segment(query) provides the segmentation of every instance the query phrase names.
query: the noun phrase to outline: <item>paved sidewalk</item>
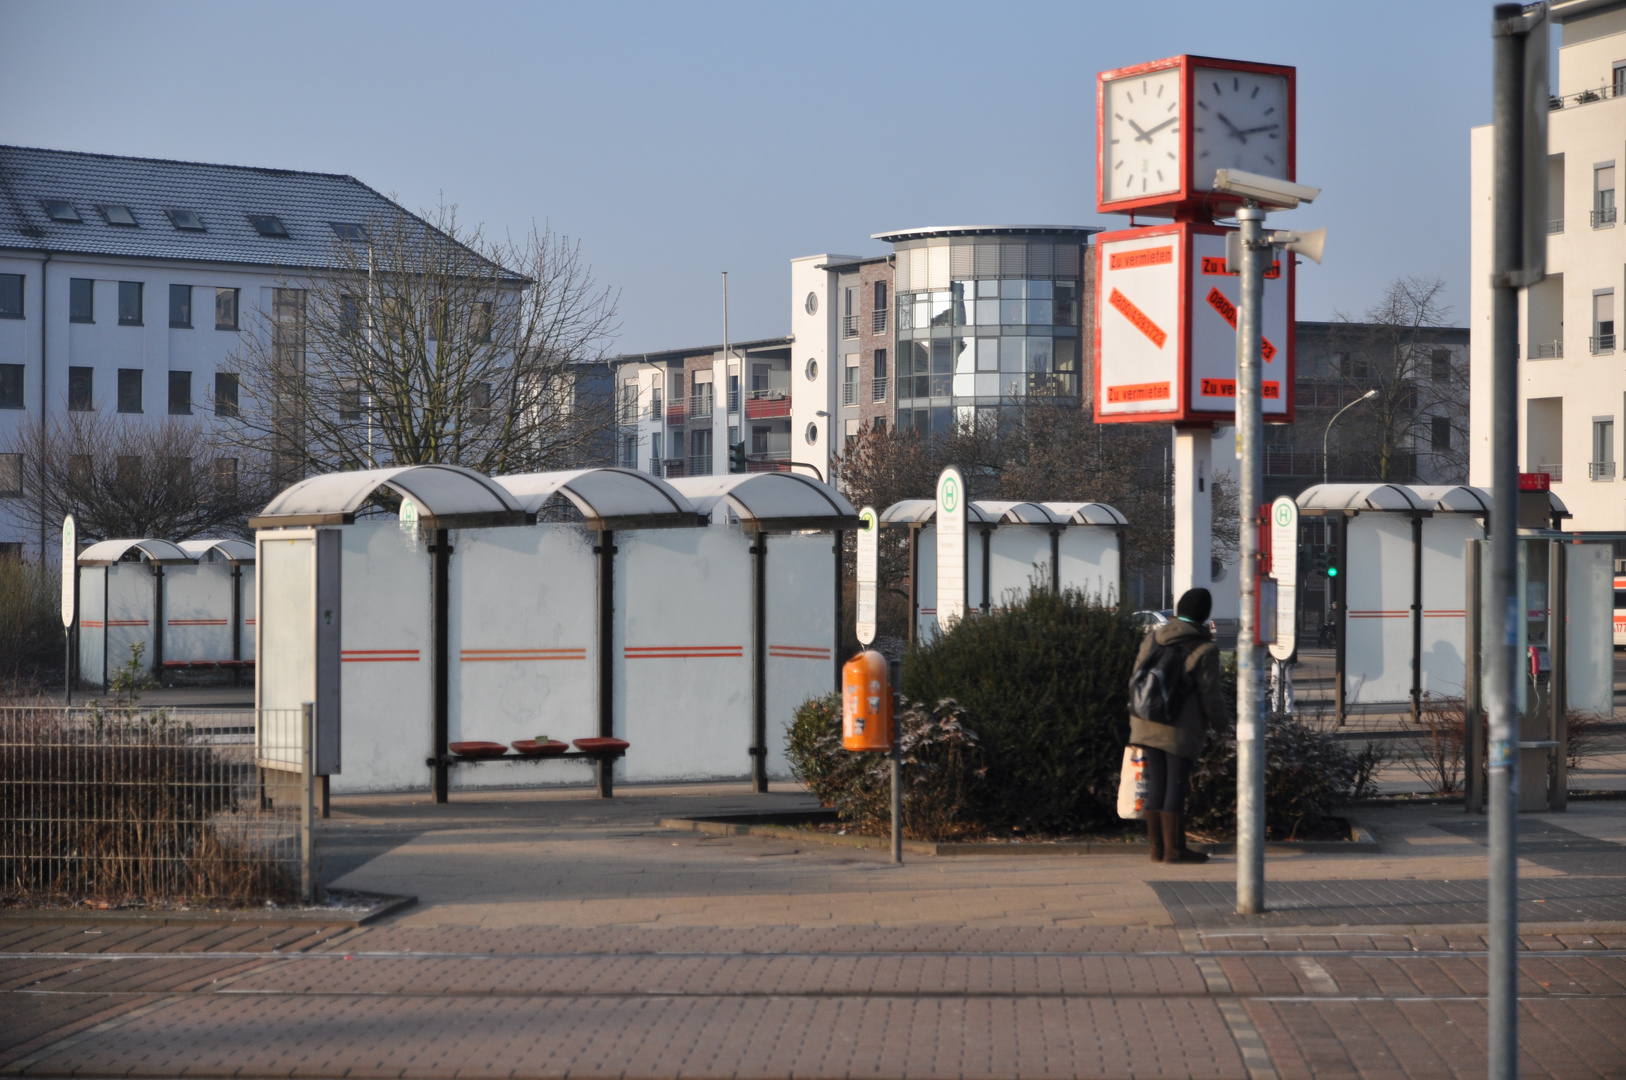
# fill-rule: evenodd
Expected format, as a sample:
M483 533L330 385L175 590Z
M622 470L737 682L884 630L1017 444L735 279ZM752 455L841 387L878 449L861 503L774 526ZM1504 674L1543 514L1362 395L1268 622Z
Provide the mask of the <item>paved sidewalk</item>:
M0 921L0 1074L41 1076L568 1077L869 1077L1158 1076L1244 1078L1483 1076L1485 947L1479 926L1485 850L1460 810L1424 808L1363 815L1384 846L1375 854L1271 857L1271 915L1239 921L1224 908L1236 867L1228 857L1197 867L1155 866L1139 855L920 858L896 869L879 853L755 838L711 838L653 828L654 819L686 813L797 808L809 800L794 790L763 797L716 785L628 789L606 804L580 790L462 795L440 808L407 798L339 799L322 838L329 880L349 887L418 894L420 904L378 926L358 927ZM1592 803L1526 821L1534 844L1521 869L1539 920L1525 924L1520 965L1522 1076L1626 1077L1626 923L1615 914L1626 880L1626 804ZM1454 885L1437 910L1416 905Z

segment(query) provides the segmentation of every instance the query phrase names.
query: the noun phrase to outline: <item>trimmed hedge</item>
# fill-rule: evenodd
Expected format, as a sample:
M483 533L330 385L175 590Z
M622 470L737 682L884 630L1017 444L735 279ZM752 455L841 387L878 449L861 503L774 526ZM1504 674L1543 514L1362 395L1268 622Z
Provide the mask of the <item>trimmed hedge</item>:
M981 823L1049 832L1073 832L1116 823L1117 785L1127 733L1127 686L1141 635L1127 608L1110 608L1074 589L1057 594L1037 585L1005 607L961 620L949 631L911 649L904 661L903 690L914 701L958 701L980 738L987 770L984 780L972 788L973 811Z

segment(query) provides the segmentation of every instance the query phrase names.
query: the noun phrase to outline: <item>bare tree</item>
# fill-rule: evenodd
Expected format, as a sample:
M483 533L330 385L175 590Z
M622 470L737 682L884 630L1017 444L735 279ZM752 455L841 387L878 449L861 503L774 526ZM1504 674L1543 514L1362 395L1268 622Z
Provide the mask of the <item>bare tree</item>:
M10 442L10 452L22 453L26 462L44 462L44 484L21 501L20 511L31 526L54 530L69 512L75 515L81 536L108 538L158 538L176 541L207 536L248 536L247 518L269 498L264 453L236 448L221 439L219 430L206 420L170 418L161 423L94 412L71 412L47 424L29 423Z
M1339 375L1345 386L1343 398L1350 401L1370 390L1377 392L1370 402L1352 411L1341 423L1341 443L1364 448L1361 456L1369 456L1377 479L1409 480L1415 476L1414 454L1419 446L1427 448L1449 482L1464 482L1467 474L1467 438L1445 439L1446 445L1435 445L1433 425L1439 418L1465 433L1467 406L1467 366L1452 350L1441 348L1438 330L1448 325L1450 310L1443 302L1445 284L1441 279L1405 277L1391 280L1379 300L1358 319L1336 311L1328 348L1342 357Z
M417 463L452 463L491 474L567 468L602 453L613 418L607 408L585 408L576 391L583 375L606 363L608 343L616 330L617 296L597 284L577 244L547 229L534 230L520 241L489 242L479 229L460 226L454 208L444 206L423 218L402 212L372 220L334 243L329 268L308 271L281 289L236 354L239 396L233 429L239 442L271 448L283 483L313 473Z

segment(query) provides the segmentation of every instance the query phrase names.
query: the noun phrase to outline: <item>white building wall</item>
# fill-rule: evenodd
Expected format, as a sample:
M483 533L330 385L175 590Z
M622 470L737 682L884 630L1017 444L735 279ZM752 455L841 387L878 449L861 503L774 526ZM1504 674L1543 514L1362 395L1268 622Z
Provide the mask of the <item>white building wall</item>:
M792 409L790 447L792 459L817 465L821 479L828 480L828 463L837 412L840 374L836 369L840 361L834 348L840 341L838 276L819 268L829 263L855 260L855 256L820 254L791 260L791 327L794 340L791 356ZM810 297L817 299L816 310L808 311ZM813 475L808 469L793 470Z
M1549 153L1563 159L1561 190L1550 193L1550 213L1563 222L1563 231L1548 235L1547 282L1520 295L1519 458L1521 471L1550 463L1563 466L1552 486L1574 516L1569 526L1580 531L1626 530L1626 489L1622 475L1626 429L1626 338L1622 338L1622 304L1626 297L1626 221L1593 228L1594 167L1611 161L1615 164L1617 198L1626 164L1626 98L1610 96L1581 105L1566 96L1566 107L1549 113ZM1470 483L1489 486L1492 432L1489 428L1491 376L1491 160L1494 132L1488 125L1471 131L1470 363L1471 367ZM1612 84L1614 63L1626 60L1626 12L1616 8L1565 23L1556 81L1563 96ZM1615 348L1593 353L1593 296L1600 290L1614 290ZM1592 476L1594 422L1613 421L1613 475ZM1562 358L1533 355L1555 329L1564 346ZM1530 408L1531 399L1559 399L1563 406ZM1557 302L1561 276L1562 310L1548 311L1542 305Z

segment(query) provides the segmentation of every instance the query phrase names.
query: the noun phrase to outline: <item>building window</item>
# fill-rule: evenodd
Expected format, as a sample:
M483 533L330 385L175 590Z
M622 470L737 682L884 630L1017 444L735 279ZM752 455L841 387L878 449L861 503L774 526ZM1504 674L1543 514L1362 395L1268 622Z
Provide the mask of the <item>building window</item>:
M662 433L656 432L651 434L650 441L650 457L649 470L651 474L658 476L663 475L663 469L664 441Z
M215 376L214 393L214 409L217 416L231 418L239 417L239 379L235 373L217 372Z
M483 344L491 342L493 330L493 314L494 306L492 301L482 301L473 303L470 316L471 330L471 336L474 341Z
M859 404L859 385L860 367L856 362L845 366L842 396L842 406L855 406Z
M1617 97L1626 96L1626 61L1618 61L1613 64L1612 77L1613 94Z
M1615 167L1612 162L1594 168L1595 183L1594 206L1592 213L1592 224L1594 228L1612 226L1616 218L1615 191Z
M1614 311L1614 294L1611 289L1593 293L1593 334L1590 341L1592 354L1612 353L1616 346Z
M359 308L359 302L356 297L346 294L340 296L339 305L339 327L341 335L348 337L359 335L361 329L361 318Z
M1451 420L1447 417L1432 417L1431 422L1431 443L1433 451L1447 451L1451 449Z
M343 379L339 381L338 408L338 418L342 421L351 421L360 420L363 415L363 392L355 379Z
M884 281L875 281L873 288L873 304L874 310L884 312L888 310L888 284Z
M330 223L330 227L339 239L356 242L362 242L368 239L367 229L362 225L349 223Z
M143 326L143 282L126 282L120 281L119 286L119 325Z
M169 324L171 328L192 328L192 286L171 284L169 288Z
M139 227L138 223L128 205L109 204L98 207L109 225L124 227Z
M852 337L858 335L858 319L854 310L856 289L850 287L843 290L843 307L842 332L844 337Z
M239 290L234 288L216 288L215 293L215 329L235 331L239 328Z
M23 301L24 297L24 274L0 274L0 318L24 319Z
M142 391L143 371L139 369L118 369L118 397L117 412L122 413L142 413Z
M237 496L238 462L236 458L219 458L214 461L213 480L213 488L215 496L222 499L232 499Z
M116 457L115 466L115 484L120 491L131 492L140 485L142 469L142 458L138 455L124 455Z
M0 497L17 497L23 494L24 459L22 453L0 453Z
M167 209L165 212L175 229L185 231L206 231L206 227L197 213L191 210L179 209Z
M93 384L94 368L86 366L70 366L68 377L68 411L84 412L93 411Z
M887 422L885 417L878 416L873 419L873 426L872 430L878 434L884 434L887 429Z
M1431 372L1432 380L1438 384L1449 384L1452 380L1452 352L1448 349L1437 349L1432 351L1431 358Z
M23 554L23 543L16 541L0 542L0 560L21 561Z
M94 283L93 279L71 278L70 283L69 308L69 322L74 323L94 323Z
M24 409L24 378L25 366L21 364L0 364L0 409Z
M261 236L276 238L288 238L289 234L285 226L276 215L262 214L247 214L250 223Z
M1593 430L1592 460L1589 477L1594 480L1613 480L1615 472L1614 439L1614 426L1613 417L1594 420Z
M43 200L42 205L51 220L64 223L82 223L82 217L71 202L63 200Z
M191 415L191 371L169 371L168 376L168 412L172 415Z
M493 397L493 383L486 381L480 381L473 386L471 396L471 417L474 423L483 424L490 420Z

